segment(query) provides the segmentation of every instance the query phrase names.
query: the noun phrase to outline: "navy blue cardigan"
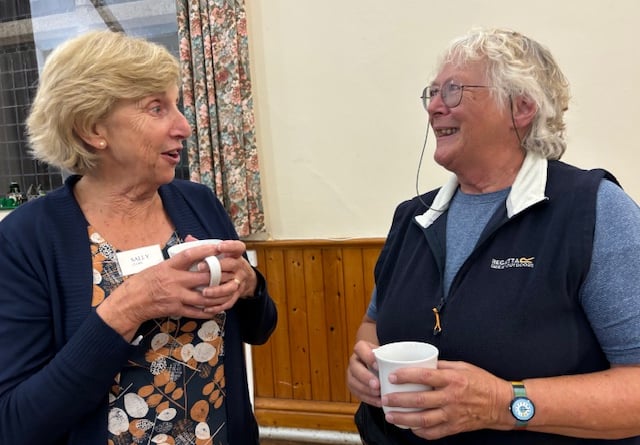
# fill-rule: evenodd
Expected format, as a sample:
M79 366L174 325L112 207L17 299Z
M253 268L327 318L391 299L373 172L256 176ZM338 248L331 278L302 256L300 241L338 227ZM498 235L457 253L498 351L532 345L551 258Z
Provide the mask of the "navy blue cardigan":
M126 363L132 347L118 334L103 322L91 307L92 289L92 266L86 220L73 196L72 188L79 177L73 176L59 189L21 206L0 222L0 419L0 443L25 444L105 445L107 441L107 396L114 377ZM225 342L225 374L227 389L228 433L231 445L258 444L258 429L249 400L243 343L258 344L266 342L276 325L277 315L274 303L265 289L256 298L240 301L228 312ZM164 206L180 237L190 234L198 238L237 239L237 235L223 207L207 187L188 181L175 180L159 189Z

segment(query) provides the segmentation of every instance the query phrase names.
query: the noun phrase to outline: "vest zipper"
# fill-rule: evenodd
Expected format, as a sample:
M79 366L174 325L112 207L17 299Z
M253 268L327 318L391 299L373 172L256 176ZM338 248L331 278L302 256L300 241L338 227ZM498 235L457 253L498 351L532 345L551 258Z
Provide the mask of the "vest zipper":
M442 329L440 317L442 311L445 304L445 302L444 298L442 298L438 306L432 308L433 314L434 312L435 321L433 330L433 334L434 336L438 336L442 331Z

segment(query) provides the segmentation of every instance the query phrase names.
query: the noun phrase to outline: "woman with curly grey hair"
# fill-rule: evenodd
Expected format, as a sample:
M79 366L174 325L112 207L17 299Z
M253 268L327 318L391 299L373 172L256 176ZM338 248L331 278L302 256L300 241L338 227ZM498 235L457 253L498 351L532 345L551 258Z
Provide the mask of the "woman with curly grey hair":
M107 31L91 31L61 44L47 58L26 128L35 158L73 173L62 187L21 206L0 222L0 308L0 443L17 444L94 445L156 443L259 444L258 429L250 402L244 358L244 343L263 344L276 327L277 313L262 276L246 259L245 249L221 203L207 186L174 178L184 140L192 131L179 106L179 62L163 47L143 39ZM220 240L183 251L169 257L170 247L197 239ZM210 281L213 271L206 264L216 265L218 280Z
M441 67L446 64L456 66L476 61L483 61L484 76L492 87L489 92L499 103L512 105L512 97L525 96L534 103L537 110L532 120L530 129L525 135L515 134L521 141L521 146L527 150L535 152L548 159L559 160L567 147L564 138L564 112L568 110L569 94L569 83L559 68L550 52L537 42L515 32L494 30L485 32L479 31L453 41L441 63Z
M422 97L436 141L434 160L453 174L448 184L398 205L386 243L375 267L376 288L358 333L347 376L350 391L362 401L355 421L365 444L542 444L615 443L640 444L640 274L640 209L618 184L614 177L603 169L583 170L559 161L566 148L564 115L569 103L568 83L548 49L520 33L504 29L476 29L451 43L440 62L434 79L425 89ZM437 369L404 368L392 373L389 382L423 384L431 390L381 394L373 349L380 345L409 340L431 343L439 349Z

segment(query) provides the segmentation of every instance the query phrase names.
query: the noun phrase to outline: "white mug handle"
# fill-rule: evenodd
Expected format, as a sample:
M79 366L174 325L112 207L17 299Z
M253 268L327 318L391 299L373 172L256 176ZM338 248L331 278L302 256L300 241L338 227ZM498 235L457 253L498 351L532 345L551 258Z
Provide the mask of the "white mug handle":
M219 259L215 256L209 256L204 259L208 265L210 273L210 281L209 286L216 286L220 284L221 276L221 268Z

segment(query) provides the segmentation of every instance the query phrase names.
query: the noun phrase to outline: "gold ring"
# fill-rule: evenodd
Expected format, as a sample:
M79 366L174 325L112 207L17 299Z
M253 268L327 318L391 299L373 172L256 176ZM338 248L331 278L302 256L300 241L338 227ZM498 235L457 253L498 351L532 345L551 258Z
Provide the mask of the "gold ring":
M237 279L239 278L234 277L233 280L236 284L237 282L238 288L241 284L241 280Z

